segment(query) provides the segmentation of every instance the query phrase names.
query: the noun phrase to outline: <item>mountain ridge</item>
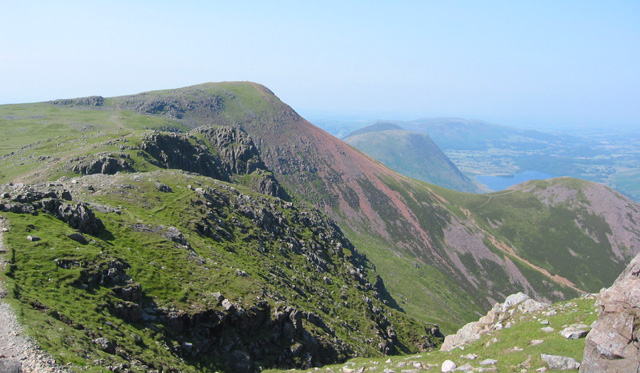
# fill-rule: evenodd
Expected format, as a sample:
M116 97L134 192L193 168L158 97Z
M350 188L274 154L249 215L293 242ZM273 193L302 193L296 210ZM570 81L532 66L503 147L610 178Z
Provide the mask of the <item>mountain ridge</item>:
M573 297L578 293L566 284L543 275L520 257L554 275L566 278L582 291L603 287L639 248L637 244L640 209L636 203L608 189L602 189L594 195L583 192L591 183L570 179L555 179L547 184L529 184L532 189L478 195L457 192L402 176L309 123L265 87L254 83L222 83L105 99L100 107L86 105L101 100L86 100L68 107L47 103L0 107L0 119L9 136L14 136L16 126L28 123L33 144L14 150L0 158L0 181L40 182L78 176L78 172L64 167L69 159L103 153L102 157L129 164L139 176L172 165L158 162L163 153L152 156L143 147L144 139L156 133L180 140L200 158L206 153L222 155L197 127L214 125L232 129L251 138L265 170L232 175L234 182L248 189L264 176L272 176L294 203L318 209L335 221L349 241L373 264L399 309L411 317L424 322L435 322L448 332L486 312L496 301L521 290L539 300L559 300ZM594 198L613 201L611 217L629 217L619 231L612 230L610 221L591 211ZM566 266L567 260L577 260L579 266L574 271ZM49 138L51 133L59 134L62 127L66 128L66 137ZM499 247L510 247L516 255L504 250ZM550 195L559 203L549 205ZM575 196L563 201L559 195ZM598 257L597 266L588 256Z

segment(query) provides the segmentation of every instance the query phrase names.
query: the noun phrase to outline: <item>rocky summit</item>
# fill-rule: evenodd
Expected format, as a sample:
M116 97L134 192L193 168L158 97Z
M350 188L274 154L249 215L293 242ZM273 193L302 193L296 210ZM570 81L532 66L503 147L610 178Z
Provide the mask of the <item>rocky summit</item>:
M357 357L389 360L400 369L397 355L442 354L459 366L471 365L474 369L543 367L542 355L568 357L554 343L572 343L577 350L595 314L583 296L610 285L640 250L640 205L599 184L568 178L529 182L501 192L486 194L463 193L404 177L306 121L265 86L249 82L223 82L109 98L97 96L29 104L0 106L0 124L7 141L0 156L0 213L3 219L4 296L12 302L26 329L52 358L73 370L102 369L117 371L250 371L327 366ZM486 364L460 360L458 352L480 343L489 350L475 352ZM523 332L531 353L523 355L510 332ZM411 361L422 368L442 362ZM435 352L447 333L446 350ZM486 314L481 322L456 330Z

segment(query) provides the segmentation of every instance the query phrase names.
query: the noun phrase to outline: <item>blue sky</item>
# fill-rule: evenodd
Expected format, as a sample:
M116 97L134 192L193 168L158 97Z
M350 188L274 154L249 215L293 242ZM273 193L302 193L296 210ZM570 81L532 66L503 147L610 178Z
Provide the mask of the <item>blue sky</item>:
M552 126L557 125L640 126L640 1L628 1L223 1L72 1L58 2L2 0L0 8L0 104L38 101L92 95L111 96L197 84L210 81L249 80L264 84L304 116L315 118L413 119L421 117L452 116L481 119L506 124Z

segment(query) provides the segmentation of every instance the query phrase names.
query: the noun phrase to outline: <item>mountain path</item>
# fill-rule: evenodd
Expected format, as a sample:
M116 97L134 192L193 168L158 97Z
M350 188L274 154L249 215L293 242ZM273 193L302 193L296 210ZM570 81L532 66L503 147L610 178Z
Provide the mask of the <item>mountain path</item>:
M481 208L491 201L494 196L497 197L498 197L510 194L516 192L516 190L513 190L503 193L491 195L489 195L487 200L481 205L476 208L476 209L480 209Z
M494 236L476 224L476 227L481 230L483 234L487 237L496 248L506 254L514 258L519 260L538 272L555 282L564 286L566 286L574 290L580 294L585 294L588 293L579 288L572 282L566 278L556 274L552 274L546 269L536 265L533 263L517 254L515 249L502 241L498 241ZM515 190L508 192L491 196L481 205L475 209L478 214L483 215L478 210L492 200L492 197L498 197L515 192ZM467 218L471 218L471 212L466 209L461 209Z
M27 335L23 326L19 323L14 310L4 299L7 295L7 291L4 284L0 279L0 372L51 372L58 373L69 372L66 368L57 364L53 358L39 347L34 339ZM0 216L0 273L4 271L8 262L9 251L4 241L4 230L8 228L8 222L6 218Z

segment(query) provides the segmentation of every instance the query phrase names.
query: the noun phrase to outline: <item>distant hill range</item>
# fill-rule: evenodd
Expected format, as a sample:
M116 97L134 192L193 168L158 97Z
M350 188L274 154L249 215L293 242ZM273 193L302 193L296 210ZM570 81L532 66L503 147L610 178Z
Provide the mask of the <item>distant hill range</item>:
M11 251L8 277L15 300L39 340L62 361L80 365L103 361L105 366L140 361L158 371L177 363L187 371L195 366L235 371L256 369L252 361L266 367L306 367L356 356L414 352L438 344L439 328L447 333L483 314L507 295L521 291L538 300L562 300L609 286L640 249L640 204L600 184L569 178L527 182L502 192L483 194L462 193L401 175L305 120L267 88L253 82L223 82L110 98L94 97L29 104L0 106L0 121L4 139L0 161L1 208L11 227L5 238ZM430 144L425 136L416 136L418 144Z
M343 140L394 170L404 175L451 189L466 192L482 192L481 188L461 172L432 140L427 134L408 131L396 124L387 122L378 122L372 125L355 131L347 135Z
M637 145L640 141L640 130L618 129L613 125L601 129L595 128L564 128L560 125L554 129L546 128L542 130L526 129L490 123L484 121L450 117L452 118L431 118L406 121L381 121L373 123L366 131L377 128L383 128L392 124L409 131L427 134L443 151L462 173L472 179L479 175L492 175L511 176L517 173L545 174L558 176L569 176L602 183L640 202L640 152ZM352 121L318 121L320 125L338 135L346 133L355 133L364 125L360 122ZM421 163L407 160L403 166L407 173ZM378 127L378 123L383 123L383 127ZM384 148L394 146L385 144Z

